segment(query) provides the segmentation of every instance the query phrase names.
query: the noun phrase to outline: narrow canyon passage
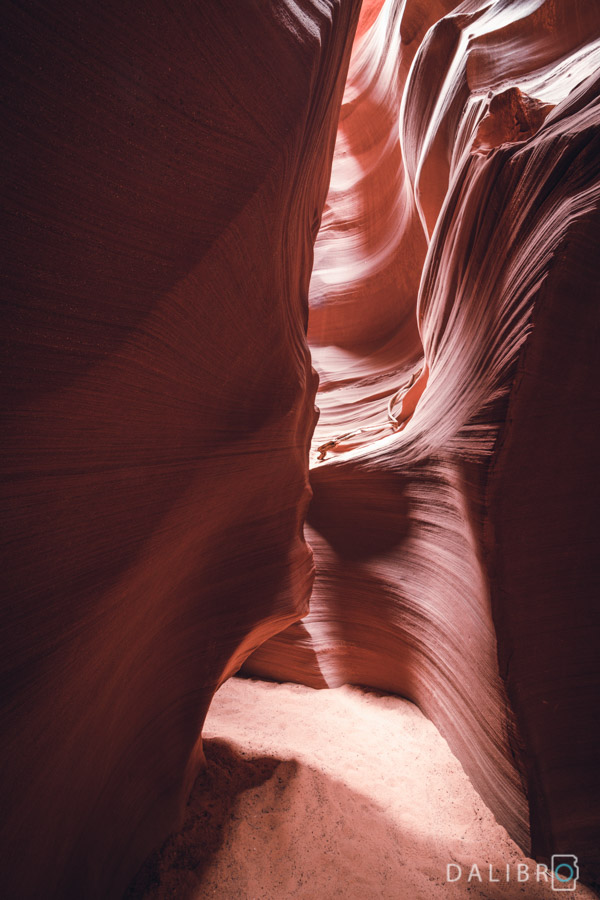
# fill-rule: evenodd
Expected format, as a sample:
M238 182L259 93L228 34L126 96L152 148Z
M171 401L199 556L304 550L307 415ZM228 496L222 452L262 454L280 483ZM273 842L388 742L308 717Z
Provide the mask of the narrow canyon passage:
M6 280L2 316L2 478L3 528L1 781L3 894L11 900L200 897L398 898L554 896L559 860L575 859L581 898L600 888L600 636L597 445L600 416L600 3L589 0L237 0L90 4L69 0L9 0L2 39L3 234ZM519 882L517 866L553 866L551 880ZM510 866L510 882L488 879ZM473 864L486 880L465 880Z
M304 532L315 555L316 575L308 616L262 645L244 665L245 672L320 687L359 683L410 698L437 726L498 821L523 850L547 860L551 847L578 845L589 860L597 858L598 837L586 838L589 809L600 805L586 774L598 771L596 726L589 723L581 690L595 697L597 677L598 579L597 566L572 549L595 530L592 498L578 494L573 468L590 464L599 407L597 386L587 388L597 337L582 337L598 310L597 280L590 272L591 234L599 235L598 81L600 9L587 6L572 17L561 3L408 3L388 1L363 8L341 109L330 187L317 240L309 298L309 344L320 381L317 402L320 408L309 464L314 495ZM565 320L569 335L581 334L576 360L562 342ZM573 616L569 629L553 637L567 602ZM554 417L561 397L567 407L564 428ZM574 796L581 791L581 812L574 813ZM561 386L563 364L571 387Z

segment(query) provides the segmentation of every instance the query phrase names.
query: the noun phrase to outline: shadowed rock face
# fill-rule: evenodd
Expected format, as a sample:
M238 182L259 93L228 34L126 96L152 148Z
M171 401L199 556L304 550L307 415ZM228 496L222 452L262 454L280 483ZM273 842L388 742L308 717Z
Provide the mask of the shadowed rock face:
M261 642L306 612L314 566L301 532L308 499L308 444L313 430L315 381L305 337L312 247L327 189L337 118L359 3L237 3L234 14L221 2L122 4L12 3L3 11L5 238L8 281L3 306L5 582L2 605L4 711L2 748L3 894L8 897L118 897L147 853L174 827L202 759L200 729L214 690Z
M262 646L245 665L248 672L320 686L358 683L396 692L415 700L437 724L497 817L523 848L546 860L555 852L578 854L585 878L600 879L597 839L600 804L597 703L600 681L598 646L597 486L595 436L598 413L598 210L600 198L600 10L596 4L537 0L526 2L405 3L388 0L375 19L371 3L355 44L341 114L329 194L315 249L309 338L320 381L315 445L328 448L310 458L314 499L306 535L315 553L317 575L308 616ZM392 420L385 409L401 385L412 386L391 403Z
M3 461L5 522L2 771L4 891L12 897L118 897L145 856L174 826L203 759L200 732L214 690L251 655L248 672L325 687L354 681L414 699L442 731L486 802L523 849L545 859L553 852L577 853L586 878L600 878L597 843L600 804L595 710L599 684L594 430L598 415L598 212L600 191L599 6L584 0L376 0L365 4L333 146L359 3L318 1L224 4L132 5L10 4L3 18L6 299L3 305ZM306 338L311 271L309 339L320 382L320 417L311 458L313 499L306 530L318 571L308 616L314 562L303 537L316 383Z

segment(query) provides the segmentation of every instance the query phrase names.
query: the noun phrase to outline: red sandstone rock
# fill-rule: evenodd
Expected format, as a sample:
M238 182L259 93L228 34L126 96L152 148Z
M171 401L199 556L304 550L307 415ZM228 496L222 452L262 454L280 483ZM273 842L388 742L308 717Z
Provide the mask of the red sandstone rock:
M132 5L110 2L101 4L35 3L9 5L3 15L5 219L7 287L3 307L3 460L6 543L2 662L6 708L2 732L2 894L7 897L119 897L142 860L176 823L202 758L199 730L214 691L254 647L306 611L313 575L312 557L301 535L308 496L307 458L314 417L315 382L305 337L312 245L323 205L357 4L237 3L234 15L225 3Z
M585 877L598 878L598 760L594 714L598 691L595 460L599 160L598 5L584 0L431 0L366 3L342 107L330 189L315 249L310 337L321 383L315 445L332 444L321 464L312 453L314 499L306 532L316 556L317 580L307 617L313 563L301 535L307 500L307 463L315 390L305 338L312 246L325 200L339 103L357 4L242 4L233 15L216 1L170 11L152 3L139 12L112 2L93 9L37 3L7 9L4 24L7 270L4 453L8 583L3 604L5 711L2 748L5 892L14 897L117 897L140 861L176 821L201 759L200 730L214 690L256 646L248 670L320 686L354 682L397 692L417 702L446 737L482 796L522 848L546 859L554 851L578 853Z
M322 462L313 456L311 479L315 491L306 534L315 552L317 575L308 617L258 650L245 666L249 672L331 686L352 682L398 692L416 701L437 724L492 810L520 845L546 861L553 852L578 853L585 877L598 880L598 726L591 716L600 688L598 660L598 565L593 544L597 478L594 460L598 370L593 343L598 327L597 291L600 93L597 81L600 10L596 4L564 2L481 3L474 0L426 15L434 6L388 2L354 51L341 119L329 198L316 247L309 333L321 379L316 445L332 445ZM428 381L404 429L394 431L385 410L394 392L425 360ZM365 135L393 135L395 122L401 137L391 169L391 139L374 143L365 166ZM422 351L410 335L411 314L419 323ZM370 205L361 217L358 199L363 181ZM388 277L392 259L403 280ZM379 186L371 174L386 171ZM401 44L392 42L400 24Z
M538 131L547 115L553 107L552 104L544 104L534 98L530 98L516 87L512 87L492 96L486 116L480 121L472 147L473 150L485 153L504 143L512 143L524 141L531 137Z

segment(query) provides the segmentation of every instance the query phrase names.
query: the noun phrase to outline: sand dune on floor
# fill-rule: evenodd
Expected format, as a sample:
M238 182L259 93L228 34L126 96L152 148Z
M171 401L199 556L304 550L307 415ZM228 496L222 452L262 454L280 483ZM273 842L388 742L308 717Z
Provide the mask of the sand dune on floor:
M184 825L140 873L130 898L200 900L206 897L263 900L324 900L331 897L424 900L435 898L556 898L550 884L517 881L517 865L527 863L533 876L536 863L525 859L476 793L460 765L433 724L414 705L400 698L348 686L323 692L295 684L280 684L233 678L216 695L207 720L205 748L208 763L191 796ZM460 864L463 874L459 882L447 883L447 863ZM472 865L477 864L483 881L466 880ZM575 896L590 899L594 894L580 885ZM489 865L499 883L488 882ZM511 880L505 883L507 863Z

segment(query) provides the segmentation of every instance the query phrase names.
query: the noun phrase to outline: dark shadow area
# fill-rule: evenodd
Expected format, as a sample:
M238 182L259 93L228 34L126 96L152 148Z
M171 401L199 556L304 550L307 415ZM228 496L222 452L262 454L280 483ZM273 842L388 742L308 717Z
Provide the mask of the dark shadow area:
M189 798L182 827L168 838L161 847L148 858L125 893L123 900L141 900L149 893L162 897L172 896L173 871L180 870L188 884L178 887L176 896L181 900L192 900L200 887L203 873L213 857L222 846L225 825L234 816L233 809L237 797L244 791L258 787L269 780L283 761L272 757L246 758L225 741L215 739L205 741L203 746L208 767L197 778ZM169 885L164 884L165 876L168 876Z
M396 472L368 469L359 463L354 462L330 466L317 467L311 471L311 483L314 493L306 521L326 539L340 557L353 560L364 559L392 550L407 534L409 526L408 503L405 493L405 479Z

